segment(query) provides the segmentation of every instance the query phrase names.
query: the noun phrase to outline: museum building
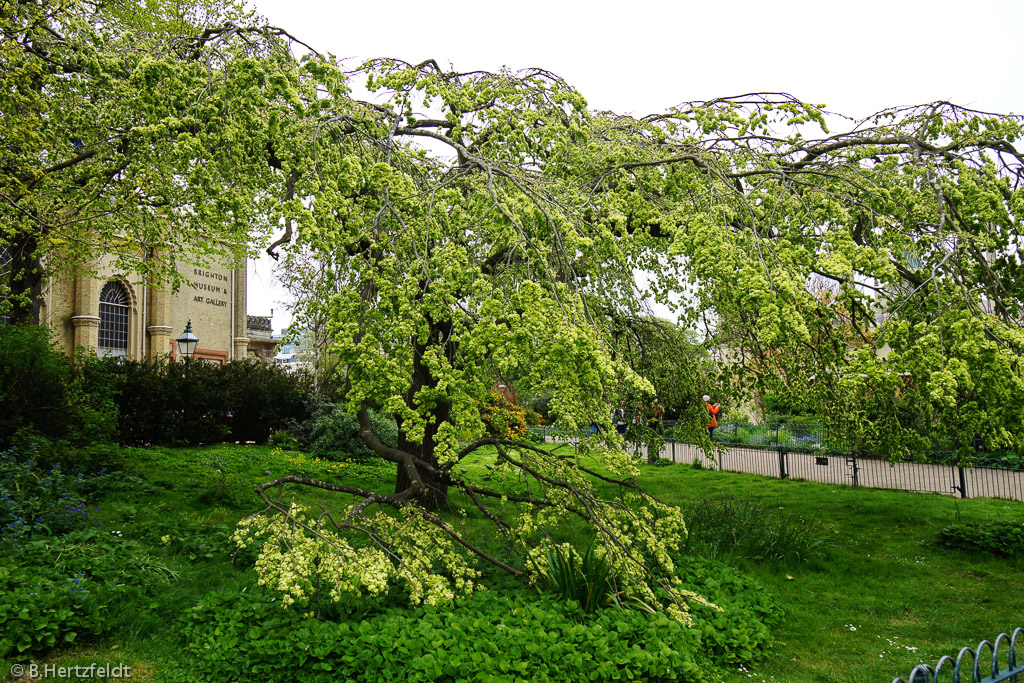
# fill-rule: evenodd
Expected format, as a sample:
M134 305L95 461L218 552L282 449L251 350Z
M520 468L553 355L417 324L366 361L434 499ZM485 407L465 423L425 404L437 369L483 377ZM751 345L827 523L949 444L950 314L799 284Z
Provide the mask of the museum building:
M265 360L273 357L275 343L264 330L270 326L269 318L246 315L247 276L245 264L233 268L224 266L180 267L186 281L176 293L132 280L113 270L109 259L102 257L91 275L52 280L43 291L40 321L50 326L55 336L69 352L79 346L96 349L99 356L116 356L134 360L178 359L177 339L191 321L191 330L199 340L194 358L220 364L233 360L255 357ZM250 342L250 320L256 325L253 343Z

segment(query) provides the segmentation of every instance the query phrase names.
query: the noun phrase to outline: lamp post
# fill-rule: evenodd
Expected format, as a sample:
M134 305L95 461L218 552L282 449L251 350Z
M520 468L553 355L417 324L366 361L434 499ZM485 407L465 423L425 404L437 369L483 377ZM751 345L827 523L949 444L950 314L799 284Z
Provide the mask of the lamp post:
M176 339L179 353L187 359L194 358L195 353L198 345L198 338L193 334L191 326L191 320L189 319L186 327L183 333Z

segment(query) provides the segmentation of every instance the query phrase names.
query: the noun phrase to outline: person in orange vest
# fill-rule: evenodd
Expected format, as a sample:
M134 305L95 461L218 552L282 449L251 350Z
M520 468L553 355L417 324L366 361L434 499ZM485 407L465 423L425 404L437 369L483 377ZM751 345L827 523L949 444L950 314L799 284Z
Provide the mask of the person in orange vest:
M711 404L709 395L704 395L703 397L710 415L710 423L708 424L709 434L709 438L713 440L713 434L715 429L718 425L717 420L717 415L721 407L719 403Z

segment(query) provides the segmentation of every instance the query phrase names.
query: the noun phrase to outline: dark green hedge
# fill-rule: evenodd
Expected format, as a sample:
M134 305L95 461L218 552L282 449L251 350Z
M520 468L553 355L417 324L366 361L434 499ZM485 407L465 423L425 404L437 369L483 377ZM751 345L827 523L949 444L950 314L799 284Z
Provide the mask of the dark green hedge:
M120 442L127 445L190 445L228 440L265 442L272 432L308 416L304 401L311 387L306 376L290 374L278 366L249 360L230 362L223 366L192 362L187 363L123 362L109 363L109 370L116 380L117 392L116 401L119 411L118 429Z
M114 389L112 380L100 359L81 357L75 363L56 348L46 327L0 325L0 448L4 449L16 442L30 442L34 434L43 435L47 440L79 444L112 442L116 433L116 408L113 402Z
M307 418L306 399L311 390L307 376L290 374L280 367L253 361L235 361L222 366L200 363L135 362L111 358L101 359L83 354L72 360L53 344L48 328L32 326L0 326L0 450L14 443L29 443L35 434L53 442L83 445L119 442L128 445L190 445L227 440L265 442L273 431Z

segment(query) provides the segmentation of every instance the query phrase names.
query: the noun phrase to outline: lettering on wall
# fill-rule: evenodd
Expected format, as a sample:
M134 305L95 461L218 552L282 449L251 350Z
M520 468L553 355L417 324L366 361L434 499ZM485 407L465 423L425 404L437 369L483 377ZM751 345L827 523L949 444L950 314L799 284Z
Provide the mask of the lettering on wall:
M216 295L220 294L225 296L229 296L230 277L224 274L194 267L193 275L203 280L190 283L194 289ZM228 305L228 301L214 296L205 296L199 295L194 297L194 302L207 304L216 307L224 307Z

